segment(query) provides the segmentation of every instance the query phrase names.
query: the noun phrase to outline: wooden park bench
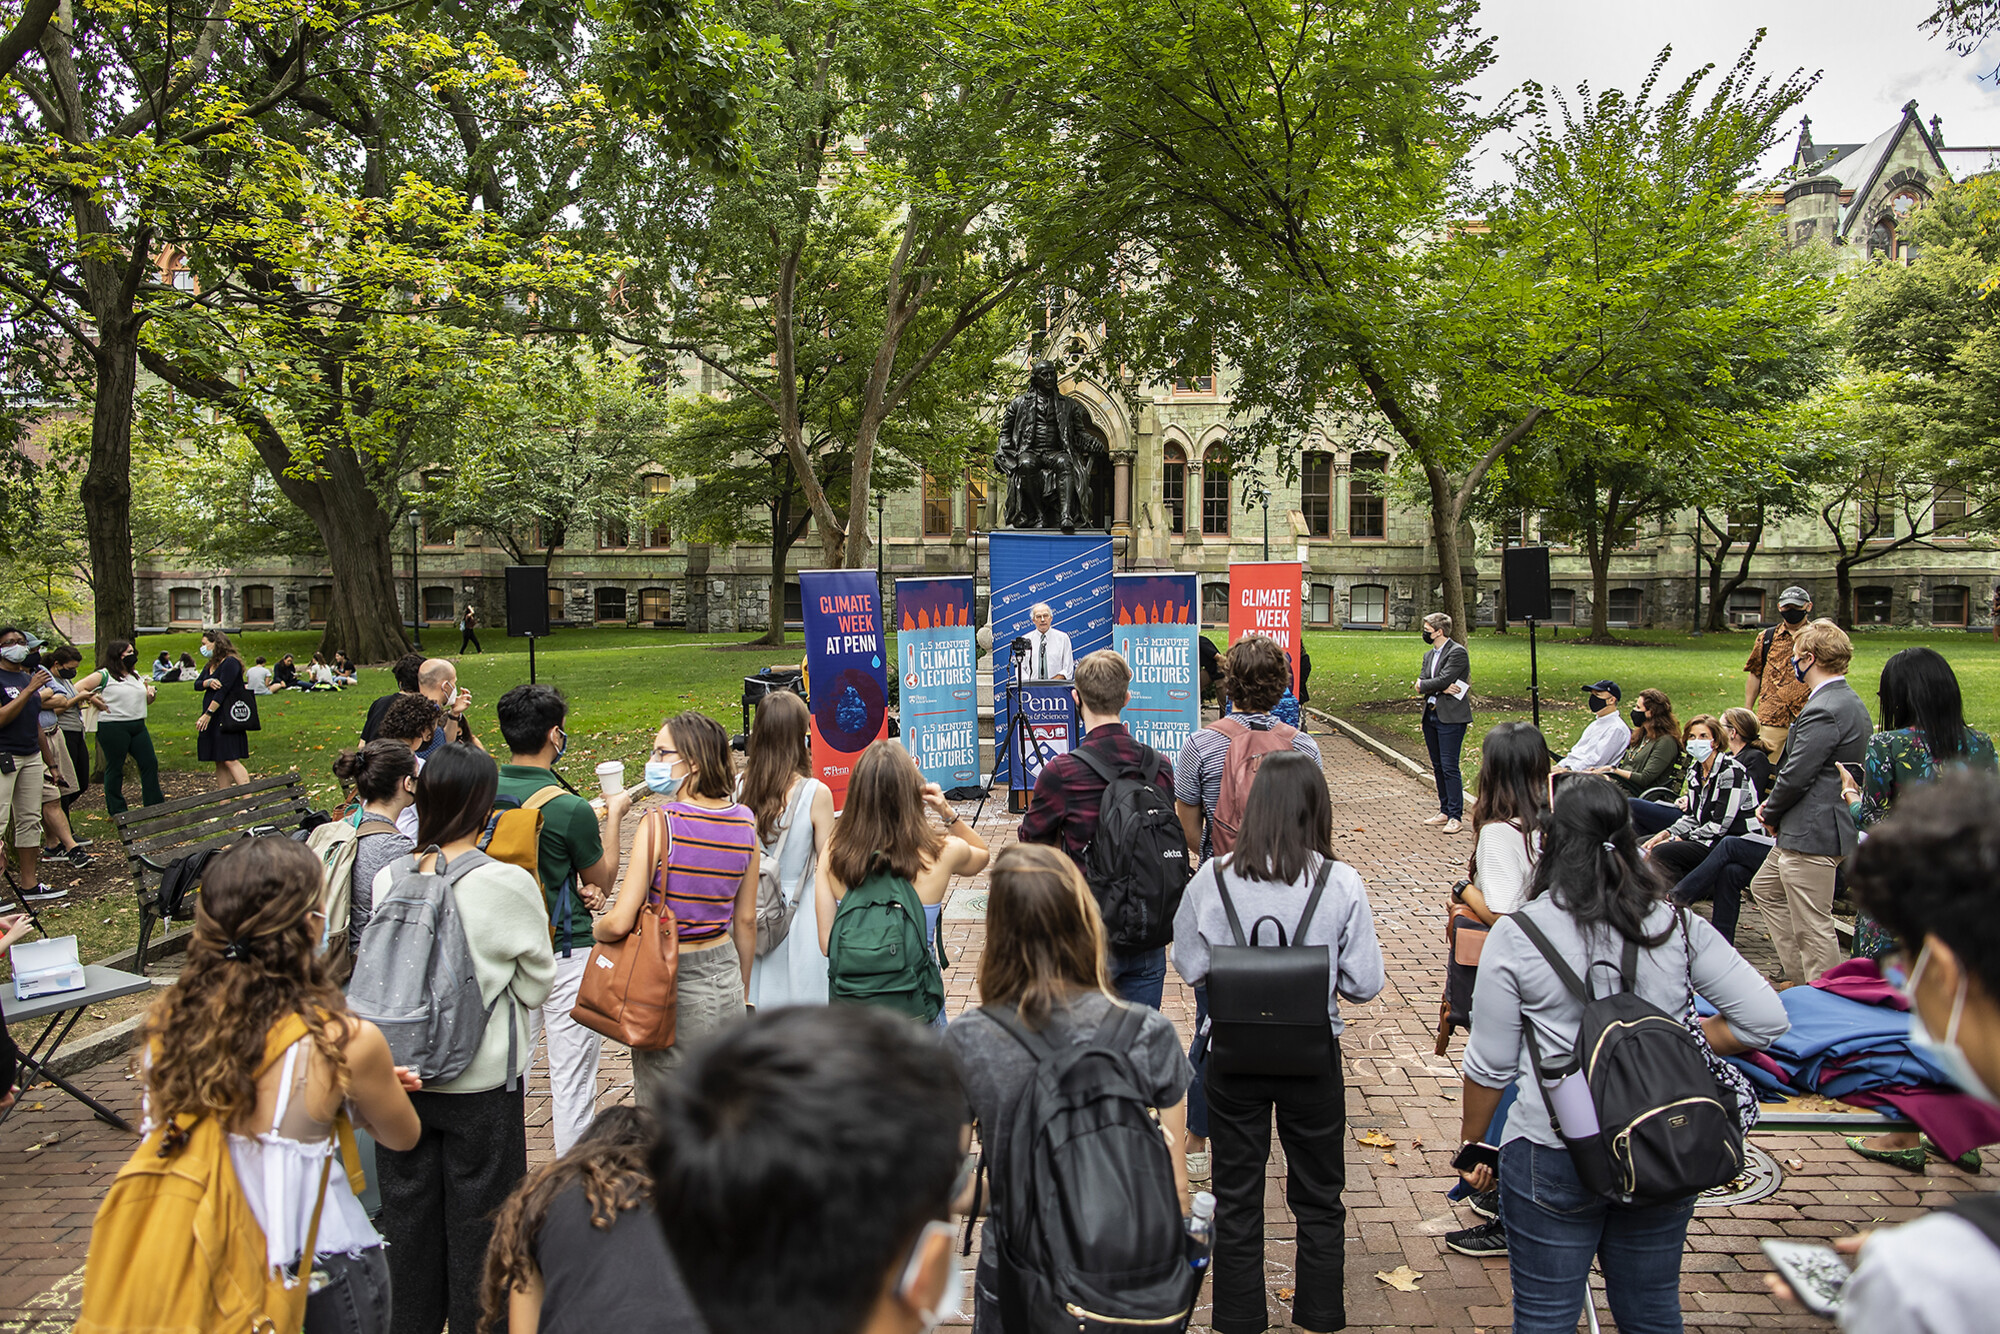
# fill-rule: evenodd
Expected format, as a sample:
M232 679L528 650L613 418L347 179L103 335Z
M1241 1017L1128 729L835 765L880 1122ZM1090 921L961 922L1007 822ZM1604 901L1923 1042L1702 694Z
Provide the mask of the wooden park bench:
M137 972L146 973L148 947L155 924L167 917L160 893L167 871L182 858L227 845L252 832L292 833L313 813L300 774L293 772L150 806L133 807L113 817L131 868L139 903L140 924L135 961Z

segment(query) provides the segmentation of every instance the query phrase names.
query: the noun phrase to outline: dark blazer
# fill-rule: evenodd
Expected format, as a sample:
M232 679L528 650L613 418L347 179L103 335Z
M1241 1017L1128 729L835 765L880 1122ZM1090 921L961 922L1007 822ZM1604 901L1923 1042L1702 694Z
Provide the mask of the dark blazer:
M1841 780L1835 763L1860 765L1874 725L1866 705L1843 679L1833 681L1813 695L1794 720L1779 765L1763 802L1763 817L1777 826L1778 848L1823 856L1851 856L1858 844L1857 830L1847 803L1841 798Z
M1436 695L1435 718L1441 724L1468 724L1473 720L1469 698L1458 697L1445 693L1445 688L1457 681L1464 680L1469 684L1471 677L1468 650L1455 640L1447 638L1443 644L1426 652L1425 665L1433 674L1419 678L1418 689L1425 697Z

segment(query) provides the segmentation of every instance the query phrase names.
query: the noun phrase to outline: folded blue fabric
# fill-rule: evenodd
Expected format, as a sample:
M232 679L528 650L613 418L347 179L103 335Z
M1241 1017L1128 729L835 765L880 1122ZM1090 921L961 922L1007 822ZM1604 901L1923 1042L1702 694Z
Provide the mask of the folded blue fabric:
M1831 1097L1899 1085L1948 1084L1944 1074L1912 1048L1909 1042L1909 1014L1886 1007L1861 1003L1819 988L1800 985L1779 994L1793 1026L1764 1053L1787 1072L1788 1091L1812 1092ZM1734 1061L1761 1093L1779 1093L1782 1088L1768 1070L1740 1058ZM1697 998L1697 1010L1705 1015L1714 1013L1713 1007Z

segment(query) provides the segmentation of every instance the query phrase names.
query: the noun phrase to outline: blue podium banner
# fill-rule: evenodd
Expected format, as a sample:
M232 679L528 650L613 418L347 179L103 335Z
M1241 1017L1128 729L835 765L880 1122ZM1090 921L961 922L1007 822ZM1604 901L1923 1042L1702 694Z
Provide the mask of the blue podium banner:
M1050 605L1054 626L1071 637L1073 658L1078 661L1091 652L1111 647L1113 616L1113 551L1108 535L1002 531L990 537L991 573L990 619L993 631L994 690L996 737L1010 736L1007 687L1015 678L1010 644L1034 629L1030 609L1040 602ZM1011 774L1007 745L996 747L997 774Z
M949 793L957 789L976 789L980 784L980 739L976 697L977 653L972 616L974 589L972 577L897 579L895 605L898 617L897 662L900 679L900 715L903 741L927 779Z
M1031 791L1045 764L1056 756L1068 752L1078 741L1078 716L1074 686L1067 682L1023 682L1019 691L1021 713L1027 724L1028 739L1025 743L1011 732L1012 750L1027 749L1021 764L1022 781L1012 786Z
M801 571L808 690L811 702L812 755L816 776L829 786L836 809L842 808L852 769L861 752L886 733L887 713L886 643L882 623L878 585L873 570Z
M1175 759L1193 732L1201 726L1197 643L1199 632L1197 575L1189 574L1119 574L1114 576L1115 598L1114 650L1125 658L1132 673L1131 698L1121 717L1135 739Z

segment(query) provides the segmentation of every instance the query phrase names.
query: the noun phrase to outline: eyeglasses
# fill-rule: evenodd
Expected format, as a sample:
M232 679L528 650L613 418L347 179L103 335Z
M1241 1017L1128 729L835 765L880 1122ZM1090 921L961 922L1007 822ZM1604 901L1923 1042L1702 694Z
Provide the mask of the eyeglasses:
M656 746L651 753L651 760L659 762L663 762L678 758L679 752L674 749Z

